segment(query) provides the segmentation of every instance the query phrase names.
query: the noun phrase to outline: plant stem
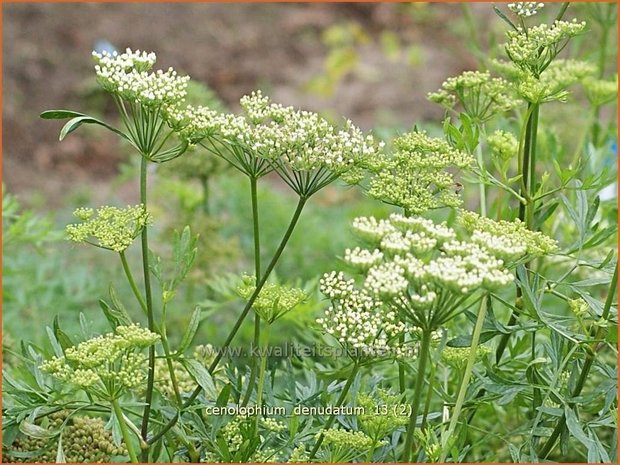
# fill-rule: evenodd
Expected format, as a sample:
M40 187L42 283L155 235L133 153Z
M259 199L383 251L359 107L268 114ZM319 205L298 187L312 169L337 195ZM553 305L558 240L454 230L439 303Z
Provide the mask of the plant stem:
M125 442L126 447L130 458L132 463L139 463L139 461L132 442L123 414L122 410L118 402L118 398L111 401L111 402L115 415L118 421L122 436Z
M536 145L538 125L539 105L530 103L528 106L525 135L522 142L523 150L522 162L519 168L519 173L522 177L522 185L520 194L527 200L526 205L520 204L519 211L519 219L526 222L527 227L533 229L533 222L535 205L532 199L535 193L536 185L535 179ZM503 334L496 349L496 363L499 363L510 339L511 333ZM522 288L517 284L516 293L517 308L521 308L520 300L522 296ZM507 324L509 326L516 324L517 318L517 314L513 309Z
M405 366L403 362L399 360L398 359L398 363L399 385L399 391L402 396L405 392L406 388L405 375ZM404 346L405 340L404 334L399 337L401 346Z
M253 225L254 254L255 272L256 280L261 274L260 241L259 215L258 206L257 185L257 181L256 177L250 177L251 198ZM256 380L258 362L254 356L252 363L251 372L242 406L246 406L249 402ZM254 323L254 338L253 343L254 347L258 347L260 339L260 318L258 314L255 314Z
M295 211L288 227L276 251L262 277L258 283L254 292L247 303L234 326L208 369L209 373L213 373L219 364L226 350L234 338L267 280L269 276L279 259L300 217L304 207L307 201L307 197L300 197ZM165 435L167 431L175 425L179 417L179 412L155 435L146 442L151 445ZM184 403L181 410L183 410L190 406L202 391L202 387L198 386Z
M484 217L488 216L487 215L486 200L486 186L484 182L479 183L480 211L480 215ZM482 148L480 140L476 148L476 155L479 166L482 174L485 178L486 171L484 167L484 161L482 152Z
M428 413L429 413L432 397L435 378L436 363L431 363L430 370L429 381L429 385L424 407L422 424L421 426L421 430L424 430L426 426Z
M354 380L356 376L359 371L360 366L358 361L355 361L351 372L341 393L336 402L335 407L340 407L344 402ZM314 447L310 453L309 458L309 462L314 458L324 439L324 432L331 428L336 417L336 414L331 414L324 426L320 435L317 440Z
M453 436L459 419L464 402L466 393L476 359L480 336L486 314L488 296L485 295L481 300L478 316L475 325L472 338L469 355L467 363L460 386L455 405L447 432L442 440L442 452L439 462L444 462L448 453L448 443Z
M134 278L130 268L127 261L126 256L124 251L119 253L124 271L127 278L129 284L140 306L145 314L148 314L147 306L137 286Z
M590 346L581 372L576 385L571 395L572 398L579 396L584 386L591 368L596 356L596 347L599 343L594 341ZM547 441L540 451L540 455L544 460L551 451L555 445L557 439L560 435L566 424L566 417L564 413ZM611 281L601 317L603 321L608 319L614 296L616 292L618 280L618 263L616 262L614 273ZM600 339L604 330L600 325L593 335L596 340ZM569 402L569 406L571 409L575 402Z
M152 302L152 297L150 279L149 259L148 236L148 227L143 227L141 235L142 258L145 292L145 300L147 312L148 328L151 331L155 331L155 326ZM145 400L145 404L141 427L141 435L143 440L146 441L148 434L148 427L151 408L154 384L155 346L151 345L149 348L148 373ZM142 156L141 162L140 179L140 200L145 209L147 208L147 175L148 161L146 157ZM148 449L142 450L141 459L144 463L148 461Z
M262 341L260 352L260 367L258 380L256 405L259 412L262 405L267 359L267 352L269 336L269 324L267 324L263 332ZM258 431L259 422L262 415L259 413L256 418L256 431Z
M427 363L430 353L431 331L428 329L423 329L416 380L415 391L411 406L411 412L408 426L406 432L405 446L402 458L402 462L410 462L413 446L414 432L416 425L418 412L421 399L421 393L424 383L424 375Z

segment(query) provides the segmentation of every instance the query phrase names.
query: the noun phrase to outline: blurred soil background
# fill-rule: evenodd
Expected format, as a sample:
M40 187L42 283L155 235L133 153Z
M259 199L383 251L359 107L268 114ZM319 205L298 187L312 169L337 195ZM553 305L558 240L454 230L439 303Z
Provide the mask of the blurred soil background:
M157 51L159 68L171 66L208 85L229 108L236 110L239 97L260 87L277 102L322 111L338 118L348 117L365 130L377 126L407 129L428 120L440 121L443 110L425 101L427 92L437 89L446 77L478 66L470 37L472 24L462 19L473 13L478 24L486 24L488 29L479 32L489 41L494 28L500 35L505 28L488 4L461 5L447 4L32 4L4 4L4 82L3 147L4 181L7 188L32 207L51 208L65 204L69 186L82 185L97 197L105 198L110 179L118 174L119 164L125 157L113 136L97 129L79 131L59 144L57 137L61 124L38 119L40 111L55 108L67 108L115 118L114 110L97 91L90 53L99 43L108 42L121 51L128 48Z

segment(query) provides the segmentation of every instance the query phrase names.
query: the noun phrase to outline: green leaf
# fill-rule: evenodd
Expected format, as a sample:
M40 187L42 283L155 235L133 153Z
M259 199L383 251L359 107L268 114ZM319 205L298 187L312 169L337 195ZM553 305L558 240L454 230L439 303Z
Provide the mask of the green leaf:
M222 388L222 390L218 396L216 402L216 406L219 407L223 407L227 405L232 389L232 385L229 383Z
M94 124L102 126L119 135L126 140L131 141L124 133L117 129L95 118L86 115L82 116L76 117L67 122L60 132L59 139L61 141L69 134L79 128L83 124Z
M174 272L173 276L166 290L174 290L183 280L193 265L197 252L197 247L198 235L192 236L190 227L186 225L181 234L175 231L175 238L173 246Z
M58 431L49 430L47 429L24 420L21 423L19 428L21 432L27 436L38 439L49 439L58 435Z
M40 116L43 119L64 119L78 117L83 116L87 116L82 113L69 110L48 110L41 113Z
M200 307L196 307L191 316L189 324L185 332L177 350L177 354L181 354L188 349L192 342L201 321L201 311Z
M208 397L216 397L217 395L216 389L211 375L206 368L199 361L192 359L181 359L181 361L195 381L202 387Z
M54 333L58 342L63 350L63 352L69 347L76 345L74 343L68 335L62 331L59 324L59 319L57 315L54 319L53 324Z
M47 335L54 352L54 355L59 358L63 357L64 353L63 350L58 342L54 333L53 329L48 326L46 328Z
M565 410L566 424L571 434L588 449L595 447L593 442L584 432L574 411L569 407L565 405Z

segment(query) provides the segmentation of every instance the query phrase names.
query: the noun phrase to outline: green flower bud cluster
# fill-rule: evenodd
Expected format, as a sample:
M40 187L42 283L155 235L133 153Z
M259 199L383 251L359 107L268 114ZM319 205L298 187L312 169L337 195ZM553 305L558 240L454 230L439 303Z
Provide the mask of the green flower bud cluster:
M62 443L66 461L70 463L109 463L111 456L126 455L125 448L116 446L113 440L111 431L105 429L105 422L100 418L93 418L85 416L72 416L67 420L69 412L61 411L50 415L47 421L46 429L53 431L62 430ZM22 435L16 439L10 447L3 453L3 462L12 463L52 463L56 461L57 439L43 439L30 437ZM33 453L37 451L41 452L27 459L11 453Z
M317 459L322 462L332 463L345 462L350 462L355 460L366 454L373 445L373 439L362 432L358 431L350 431L332 428L323 432L323 441L317 455ZM383 445L383 443L374 445Z
M251 462L258 463L276 463L281 462L278 457L277 450L273 448L268 447L264 449L258 450L252 455Z
M426 456L426 463L437 463L440 458L442 450L439 439L435 433L432 428L427 428L423 430L419 430L415 431L415 436L423 448Z
M429 100L450 109L454 108L459 103L463 111L480 123L487 121L496 114L510 111L518 105L519 101L512 96L512 91L508 82L501 78L492 78L489 72L471 71L465 71L461 75L447 79L439 91L428 94Z
M503 259L516 261L525 257L529 259L553 253L558 249L558 242L542 233L529 230L523 222L518 220L514 222L506 221L495 221L488 218L482 217L474 212L461 210L459 216L459 223L472 234L472 240L484 246Z
M268 431L278 433L286 430L288 428L283 423L273 418L261 418L261 425Z
M66 230L69 240L80 243L87 243L118 252L125 251L146 226L151 222L151 218L142 204L131 207L121 208L107 206L99 207L96 212L90 208L79 208L74 211L74 216L83 221L82 223L67 225Z
M515 30L507 31L508 41L505 45L506 52L511 61L521 69L537 79L564 47L569 39L582 33L586 26L585 22L569 21L558 20L552 25L542 24L526 29L519 27Z
M347 261L359 274L355 279L348 279L343 272L326 273L320 281L321 291L331 300L331 305L317 322L325 333L330 335L346 348L359 350L364 355L400 355L404 349L397 339L405 333L414 334L413 327L435 330L459 312L458 300L479 290L493 291L513 283L514 276L509 269L522 261L554 251L558 245L542 233L529 231L522 223L498 222L481 217L474 213L461 211L459 217L460 229L456 230L423 218L392 214L387 220L378 220L372 217L355 218L352 229L369 244L369 249L355 248L344 255Z
M189 76L178 76L177 72L170 68L166 71L159 70L155 72L149 72L155 63L157 56L153 53L134 51L128 48L124 53L110 52L105 51L101 53L93 52L93 56L97 64L95 68L97 80L104 90L119 96L122 100L150 107L158 107L172 105L182 101L185 97Z
M591 78L585 78L582 84L587 98L591 105L596 107L615 101L617 96L618 87L617 74L613 80L602 80Z
M583 82L587 77L591 76L595 73L596 69L591 63L583 61L573 60L554 60L537 78L524 72L518 85L518 93L524 100L534 103L544 103L554 101L566 102L569 93L567 88L577 83Z
M304 445L301 444L294 448L287 462L288 463L305 463L309 462L309 457Z
M257 314L268 323L272 323L292 310L307 299L307 296L303 290L273 283L266 283L255 300L252 307ZM237 287L237 292L242 298L247 300L252 296L256 289L256 280L255 276L244 275L242 278L242 284Z
M534 2L517 2L513 3L508 3L507 8L518 16L523 17L530 17L537 14L539 10L540 10L544 7L544 3Z
M462 369L466 366L470 352L470 347L445 347L441 354L442 361L448 365L456 369ZM476 361L480 361L491 352L490 348L479 344L476 351Z
M161 394L169 398L173 398L175 394L174 388L166 360L162 359L156 359L155 364L155 374L154 379L155 385ZM190 393L196 388L197 384L193 377L189 374L181 362L177 360L173 360L172 363L178 388L181 395Z
M582 298L575 299L569 299L568 304L570 309L579 319L583 319L589 316L589 306L586 301Z
M90 388L101 383L106 387L108 395L118 395L117 389L132 389L145 381L144 357L138 352L160 340L158 335L136 324L127 326L118 326L116 332L96 337L81 343L76 346L67 348L63 357L55 357L43 363L41 369L61 380L83 388Z
M519 144L515 136L508 132L502 130L498 130L487 137L487 143L492 152L492 154L501 160L507 161L514 157L518 154Z
M377 391L378 400L369 394L363 393L359 394L357 398L357 406L364 408L364 413L357 416L358 422L362 431L377 443L384 438L408 423L407 410L405 405L400 403L399 397L391 394L382 388Z
M429 137L425 132L411 132L395 140L396 152L391 156L385 156L375 169L375 174L371 179L368 192L370 196L389 204L404 208L408 214L418 214L429 210L447 206L458 206L462 202L455 191L455 180L449 169L468 167L474 160L471 155L453 148L443 139Z

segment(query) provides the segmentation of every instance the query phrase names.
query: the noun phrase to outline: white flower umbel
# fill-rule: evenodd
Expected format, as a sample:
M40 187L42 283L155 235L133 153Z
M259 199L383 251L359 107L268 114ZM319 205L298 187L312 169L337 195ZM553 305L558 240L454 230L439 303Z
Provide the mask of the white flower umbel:
M229 161L241 171L252 177L258 177L273 169L300 196L308 197L340 177L351 183L360 182L364 169L380 151L380 144L376 144L372 136L365 134L350 121L345 121L342 127L337 127L315 113L275 104L260 92L256 91L240 100L244 115L219 117L209 114L202 127L196 124L193 128L193 141L198 140L205 134L213 133L212 137L207 136L203 143L208 148ZM225 149L216 150L212 146L217 140Z
M544 6L544 3L534 2L517 2L513 3L509 3L507 6L509 10L510 10L518 16L523 17L530 17L537 14Z
M187 84L189 80L189 76L179 76L176 71L171 68L165 71L160 70L150 72L156 60L155 54L146 52L134 51L128 48L124 53L110 52L105 51L101 53L93 52L93 56L97 63L95 67L98 82L107 91L118 96L123 100L151 107L159 107L163 105L173 105L183 100L186 94Z
M534 257L553 252L556 242L542 234L529 231L521 223L498 222L461 210L457 229L422 218L393 214L387 219L378 220L372 216L354 219L354 231L371 246L367 249L360 247L346 250L345 258L360 275L350 279L343 273L333 272L325 275L321 282L321 291L332 301L332 305L320 322L325 332L350 345L357 343L361 321L365 322L364 330L379 322L397 332L380 333L375 330L363 333L371 339L364 339L365 344L375 347L370 341L376 341L383 349L386 343L392 353L396 353L394 336L415 327L431 331L435 330L462 310L464 302L477 291L495 291L512 283L514 279L513 267ZM355 340L347 339L350 334L355 334ZM406 326L394 326L398 320Z

